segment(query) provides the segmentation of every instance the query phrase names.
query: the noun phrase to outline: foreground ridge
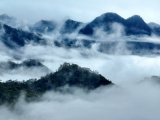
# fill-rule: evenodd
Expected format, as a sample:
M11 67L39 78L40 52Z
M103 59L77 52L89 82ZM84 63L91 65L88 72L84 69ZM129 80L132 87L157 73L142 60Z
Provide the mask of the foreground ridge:
M113 85L113 83L112 82L108 80L97 72L96 71L92 71L88 68L82 68L75 64L64 63L64 64L60 66L58 70L54 73L51 73L45 76L38 80L34 79L32 79L25 81L22 82L9 80L10 81L4 82L0 82L0 103L14 103L19 97L22 91L24 91L26 94L26 100L28 100L28 101L37 99L38 97L39 96L46 92L50 90L59 91L59 90L63 91L63 89L66 85L70 87L77 87L86 90L93 90L99 87L109 85Z

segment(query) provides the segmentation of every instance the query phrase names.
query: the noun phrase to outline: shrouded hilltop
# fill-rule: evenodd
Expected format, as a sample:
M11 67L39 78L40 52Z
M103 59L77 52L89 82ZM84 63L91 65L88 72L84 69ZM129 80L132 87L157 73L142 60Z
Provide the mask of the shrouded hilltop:
M66 85L78 87L88 89L95 89L101 86L103 86L107 85L112 84L112 82L108 80L101 75L96 72L92 71L88 68L84 68L77 66L79 65L74 64L64 63L64 64L60 66L57 72L46 75L48 76L43 77L39 80L35 82L36 84L36 88L41 91L41 88L44 87L44 83L46 88L43 89L52 89L65 86ZM43 83L43 85L40 84ZM50 83L52 84L49 84Z
M125 19L117 14L115 13L107 13L103 14L96 18L79 31L81 34L88 35L92 36L94 34L94 30L98 28L104 28L102 29L106 32L112 32L112 29L111 24L115 23L119 23L119 24L123 25L125 34L128 36L129 35L149 35L149 36L153 33L155 32L151 30L151 29L140 16L136 15L133 16L127 19Z
M48 72L50 72L52 71L48 69L50 68L48 68L40 62L37 60L33 59L29 59L27 60L26 60L20 63L16 63L11 61L4 62L0 62L0 73L3 72L9 71L21 68L22 67L24 67L26 69L32 69L38 67L36 68L43 69Z
M57 47L63 47L68 49L73 48L85 48L90 49L94 43L101 45L97 51L109 54L113 54L117 53L117 46L118 48L120 43L125 44L126 49L129 53L138 55L153 54L159 54L160 43L152 41L147 41L147 39L142 37L150 37L154 36L159 37L160 35L160 25L152 22L148 24L139 15L135 15L125 19L116 13L110 13L105 13L97 17L91 21L87 23L82 23L84 22L77 21L70 19L64 20L63 22L59 22L54 20L41 20L33 24L27 25L24 24L20 27L12 27L15 26L10 24L16 23L16 19L13 18L6 15L0 15L0 43L6 47L12 50L18 50L30 44L37 46L41 46L54 45ZM117 38L113 39L109 37L115 34L118 34ZM101 35L97 32L100 32L105 34L105 38L102 39ZM123 50L120 54L127 54ZM145 39L141 42L141 38ZM130 41L130 38L133 38L133 40ZM11 20L13 22L7 22Z
M38 80L34 79L33 79L26 81L21 82L17 81L14 81L10 80L6 82L0 82L0 103L12 103L16 101L19 97L21 92L24 91L26 94L26 100L36 99L39 95L41 95L46 92L52 90L58 91L61 89L62 91L64 86L65 87L66 85L70 87L77 87L86 90L93 90L99 87L104 86L113 85L113 83L112 82L108 80L100 74L96 72L92 71L88 68L82 68L75 64L63 63L65 64L61 65L57 71L53 73L51 73L45 76Z

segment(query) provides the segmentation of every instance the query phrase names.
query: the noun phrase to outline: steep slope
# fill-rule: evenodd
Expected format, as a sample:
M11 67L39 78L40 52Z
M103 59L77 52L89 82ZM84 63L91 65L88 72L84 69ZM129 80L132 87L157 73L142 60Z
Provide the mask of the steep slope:
M13 28L5 24L1 23L0 24L0 31L1 31L0 35L0 39L6 46L10 48L14 48L21 47L30 42L37 43L42 43L44 44L45 42L43 38L39 35L34 35L36 34L31 33L21 30Z

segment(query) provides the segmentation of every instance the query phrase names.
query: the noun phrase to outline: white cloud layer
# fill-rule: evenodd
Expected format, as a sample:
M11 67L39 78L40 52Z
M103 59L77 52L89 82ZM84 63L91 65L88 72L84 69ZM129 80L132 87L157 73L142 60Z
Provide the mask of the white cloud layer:
M75 91L74 94L62 94L53 92L49 92L45 94L39 102L35 102L27 103L23 101L23 98L21 98L14 108L10 110L7 106L0 106L0 113L1 114L0 119L5 120L45 120L43 119L52 120L54 119L59 120L83 120L81 119L90 120L115 120L119 119L128 120L139 120L137 119L146 120L152 120L150 119L158 120L160 119L159 114L160 107L159 102L160 96L159 94L160 90L159 85L148 83L143 83L143 84L127 87L129 88L119 88L115 87L111 88L101 88L97 90L90 93L85 93L81 90L76 89L78 88L72 89Z
M149 82L139 84L145 77L149 77L153 75L160 75L160 70L159 72L160 64L160 58L158 55L149 56L123 55L119 54L111 55L101 53L97 51L99 44L94 44L91 49L82 48L72 49L68 49L60 47L57 47L51 44L54 41L50 41L50 44L47 46L35 45L30 44L23 47L19 50L15 51L10 50L1 43L0 46L0 54L3 56L0 61L4 61L11 60L20 62L20 61L28 59L37 59L41 60L43 64L50 68L52 71L56 71L60 65L65 62L74 63L79 65L83 67L87 67L93 70L97 70L101 74L114 83L121 87L105 88L100 88L88 94L76 88L72 90L76 92L73 94L62 94L55 92L49 92L44 95L39 102L35 102L27 103L21 98L17 103L14 109L10 110L6 105L0 106L0 120L68 120L107 120L116 120L120 119L127 120L139 120L137 119L146 120L158 120L160 119L159 115L160 107L159 101L160 97L159 91L160 92L159 84L156 84ZM122 33L123 29L121 26L114 26L117 30L113 28L113 34L109 35L105 34L101 31L96 31L101 37L100 39L104 41L107 40L123 40L121 39L132 41L138 40L152 42L150 41L159 42L157 37L144 37L138 38L131 37L125 38ZM2 7L7 4L12 3L13 7L20 6L25 9L29 7L31 3L30 0L24 4L23 1L11 1L3 2ZM19 80L32 78L34 76L25 76L19 73L14 76L2 76L4 81L10 78L16 78ZM116 49L116 53L120 53L125 51L125 44L120 44ZM41 1L38 7L41 8L42 4L45 6L49 1L46 3ZM17 8L15 11L17 15L23 17ZM54 35L47 37L52 40L56 39ZM36 1L32 1L34 6L39 1L35 0ZM58 4L62 3L62 1L57 1L57 6L59 6ZM70 2L63 1L65 3L69 5ZM31 10L34 10L35 8L31 6ZM43 15L46 11L41 13L43 17ZM9 7L5 9L11 10ZM15 56L20 59L15 59ZM50 11L49 15L53 13ZM51 3L54 1L50 1L50 5ZM22 4L17 4L20 2Z

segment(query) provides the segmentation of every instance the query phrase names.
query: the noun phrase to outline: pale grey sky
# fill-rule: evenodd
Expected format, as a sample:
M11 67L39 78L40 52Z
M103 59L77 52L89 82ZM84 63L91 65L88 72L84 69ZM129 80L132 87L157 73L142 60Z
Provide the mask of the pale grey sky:
M92 20L96 17L104 13L109 12L114 12L120 15L125 18L127 18L131 16L136 14L141 16L147 23L152 21L157 23L160 24L160 19L159 15L160 7L160 0L131 0L80 0L0 0L0 14L6 13L6 14L17 17L19 19L32 21L36 21L40 19L53 19L60 20L65 18L68 17L72 19L84 22L88 22Z

